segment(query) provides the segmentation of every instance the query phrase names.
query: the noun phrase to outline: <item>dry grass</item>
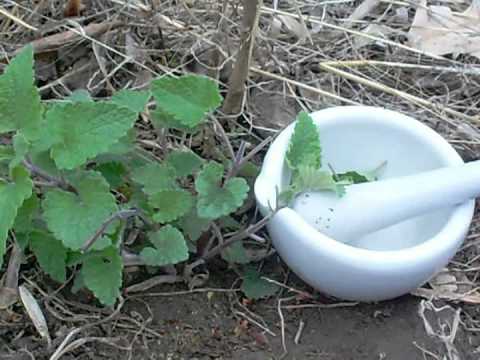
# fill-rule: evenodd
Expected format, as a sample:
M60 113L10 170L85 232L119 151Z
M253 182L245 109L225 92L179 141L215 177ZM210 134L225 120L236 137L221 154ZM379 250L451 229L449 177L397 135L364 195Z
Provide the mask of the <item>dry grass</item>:
M300 0L291 2L279 0L279 9L275 10L271 2L266 2L262 10L248 85L248 93L242 112L228 121L227 132L235 148L242 139L257 144L268 134L282 128L300 108L310 111L336 105L359 104L384 107L407 114L429 125L445 137L466 160L477 159L480 149L480 65L478 59L470 56L444 57L423 53L408 46L407 34L415 9L415 1L383 0L365 19L349 24L344 20L354 11L358 1ZM114 89L144 87L153 76L191 71L203 73L216 78L223 87L227 82L239 43L239 26L242 9L235 1L214 1L186 0L177 1L109 0L84 1L85 7L81 17L65 19L63 15L63 1L29 0L0 0L0 58L9 58L24 44L35 41L39 50L37 54L39 83L45 98L61 97L78 88L87 88L96 96L109 96ZM472 293L480 287L480 222L477 216L463 247L449 267L457 276L459 292ZM472 305L464 305L460 325L468 331L480 331L476 311ZM155 134L150 134L147 121L140 126L145 128L142 144L151 151L158 139ZM393 31L385 36L367 34L364 29L370 24L385 26ZM467 4L456 1L438 1L456 10L464 10ZM293 31L277 24L280 19L298 24ZM87 32L95 24L111 24L98 32ZM409 16L407 20L398 15L399 8ZM57 35L57 43L48 43ZM267 103L271 111L264 112ZM99 318L92 312L93 321Z

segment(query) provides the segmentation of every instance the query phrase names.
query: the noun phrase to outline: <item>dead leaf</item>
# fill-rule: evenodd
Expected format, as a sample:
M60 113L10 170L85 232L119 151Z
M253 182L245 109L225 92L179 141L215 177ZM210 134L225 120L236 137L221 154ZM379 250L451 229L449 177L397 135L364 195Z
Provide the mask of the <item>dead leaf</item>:
M370 24L362 31L363 33L374 36L381 39L387 39L388 35L397 32L397 31L385 25L375 24ZM372 44L376 44L383 47L385 46L382 41L369 38L362 36L355 36L353 42L354 48L358 49L365 46Z
M354 11L350 16L349 15L348 21L354 22L352 21L357 21L362 19L370 13L380 2L380 0L364 0Z
M22 285L19 287L19 291L20 297L25 308L35 328L42 338L46 340L49 347L51 343L51 340L47 324L45 318L41 309L36 300L27 288Z
M304 42L305 40L308 36L308 30L305 26L305 25L298 21L294 18L290 16L284 15L278 15L278 19L283 25L287 32L296 37L300 43Z
M455 56L459 54L470 54L480 59L480 2L474 1L470 7L463 13L453 12L447 6L426 6L426 0L422 0L417 9L413 23L409 32L409 41L411 46L423 51L436 55L454 54Z

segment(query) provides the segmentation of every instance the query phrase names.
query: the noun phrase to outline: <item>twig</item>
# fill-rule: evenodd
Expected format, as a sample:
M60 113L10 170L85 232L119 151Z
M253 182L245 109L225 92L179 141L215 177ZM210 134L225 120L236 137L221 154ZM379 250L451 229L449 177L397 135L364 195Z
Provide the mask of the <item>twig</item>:
M227 247L231 245L235 242L248 238L250 234L254 233L262 228L269 222L271 218L276 212L273 212L256 223L247 227L247 228L238 232L234 235L227 239L222 243L218 245L211 250L205 254L199 259L206 261L212 258L217 255L223 250Z
M221 111L228 115L234 114L240 112L242 107L245 91L245 83L248 76L253 49L256 31L258 26L260 11L263 1L261 0L243 0L244 14L242 20L242 28L241 45L228 85L228 91Z
M295 336L294 338L294 342L297 346L299 344L301 335L302 335L305 324L306 323L302 320L300 320L299 326Z
M100 238L107 228L113 221L118 220L124 220L131 217L136 216L140 213L138 209L129 209L127 210L120 210L112 215L104 221L100 227L91 238L87 240L80 250L82 252L86 251L94 244L96 240Z
M25 159L23 162L24 166L33 174L45 180L49 183L49 187L53 185L66 191L74 193L78 195L78 192L75 187L62 178L53 176L47 173L46 171L35 165L28 159Z
M10 13L6 10L1 7L0 8L0 15L2 15L8 18L22 26L30 30L34 31L38 31L39 30L35 27L31 25L30 25L21 19L17 17Z
M144 281L130 286L125 289L125 293L131 293L144 291L161 284L172 284L183 281L183 277L175 275L158 275L160 276L155 276Z

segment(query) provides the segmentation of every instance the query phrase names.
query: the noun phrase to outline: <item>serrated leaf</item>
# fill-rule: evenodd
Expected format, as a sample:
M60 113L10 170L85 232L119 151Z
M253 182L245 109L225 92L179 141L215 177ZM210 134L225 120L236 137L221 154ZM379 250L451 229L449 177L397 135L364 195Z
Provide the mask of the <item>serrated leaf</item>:
M188 133L192 133L197 131L199 127L200 123L196 126L190 127L184 125L174 118L174 116L167 113L158 108L157 108L150 112L150 116L152 123L156 129L174 129Z
M230 263L245 264L249 263L251 260L248 255L241 241L238 241L233 243L222 251L221 255L224 260Z
M48 191L43 202L44 218L50 231L67 247L73 250L77 250L81 248L88 239L93 236L107 218L117 210L116 202L114 196L110 193L108 184L100 174L92 171L79 173L72 181L73 184L79 193L78 195L60 190L52 190Z
M102 175L105 178L112 188L116 188L120 186L124 183L124 177L127 172L125 167L122 163L118 162L107 162L97 165L95 168L95 170L99 171Z
M1 211L0 222L0 267L1 267L6 248L6 242L8 235L8 231L13 227L18 210L26 199L31 196L33 184L27 171L23 167L19 167L12 170L12 178L13 182L9 183L4 182L0 182L0 207Z
M136 138L136 132L134 128L128 130L126 135L121 137L118 141L111 145L106 153L109 155L124 155L130 152L134 149Z
M14 151L12 147L11 146L1 145L0 146L0 162L8 161L9 162L13 159L14 155Z
M149 197L149 203L154 212L152 217L154 221L162 223L170 222L179 218L188 212L191 208L193 204L193 196L188 191L181 189L176 190L166 190L155 193Z
M199 195L197 204L198 216L206 218L215 219L230 214L240 207L247 196L249 189L247 182L241 178L233 178L229 179L222 185L223 174L224 170L223 166L217 163L211 162L202 169L197 177L195 183L195 187Z
M159 192L159 191L175 189L176 188L175 179L176 176L174 168L166 164L152 163L135 170L132 179L139 184L143 185L143 189L145 193L150 195Z
M110 103L100 102L80 102L78 103L68 103L53 106L46 114L45 120L49 135L52 139L51 155L59 169L73 169L82 165L89 159L107 151L114 144L127 134L128 130L132 128L138 116L127 108Z
M197 171L201 167L203 163L203 159L190 150L174 150L167 156L166 161L169 164L175 169L177 176L181 177L190 175Z
M308 167L315 169L319 169L321 165L321 148L318 130L311 117L306 112L300 112L297 119L293 134L292 134L286 156L287 163L290 168L295 171L301 166Z
M90 94L87 90L83 89L78 89L73 92L67 97L65 99L66 101L77 102L93 102L93 100L90 95Z
M379 174L383 171L387 164L387 162L385 161L378 166L371 170L364 171L360 172L361 171L350 171L342 173L336 174L335 173L335 177L337 181L348 181L353 184L357 184L366 182L370 182L378 180Z
M7 67L4 73L0 77L0 133L3 133L15 130L20 130L29 138L35 134L38 129L42 115L42 106L40 102L40 97L37 89L34 85L33 56L33 50L32 46L26 46L10 63Z
M266 280L262 279L260 274L255 270L251 269L247 269L244 274L243 281L241 287L242 292L250 299L259 299L269 297L274 295L278 291L279 287L275 284L271 283Z
M126 107L135 113L139 113L144 111L148 101L151 95L150 91L137 91L125 89L117 92L112 96L111 101L119 106Z
M9 165L10 169L12 169L16 167L20 164L21 164L28 152L30 148L30 144L28 140L26 138L21 132L17 132L13 138L13 140L14 156Z
M333 175L328 171L318 169L308 166L300 166L294 174L291 185L289 186L280 194L279 199L282 203L288 204L293 198L303 192L312 191L334 191L340 197L346 193L345 187L353 183L349 180L345 179L336 182Z
M62 283L66 280L66 265L67 251L61 242L48 233L36 231L30 234L30 248L35 255L38 262L43 271L49 275L53 279Z
M154 266L162 266L170 264L175 264L188 259L188 249L182 233L174 227L170 225L166 225L159 230L148 234L148 240L156 247L145 247L140 254L147 265Z
M85 260L82 267L82 279L86 287L93 292L97 299L103 304L109 306L113 306L120 294L120 290L122 283L122 277L123 263L117 249L113 247L110 247Z
M202 122L207 114L217 108L221 103L222 99L219 92L217 84L212 80L205 77L194 75L188 75L177 78L169 77L160 78L152 81L152 93L156 101L158 107L161 111L170 115L182 125L191 128L195 127Z
M36 194L32 194L29 198L24 201L22 205L18 210L13 227L16 233L27 233L31 231L33 226L34 219L39 215L40 203L38 198Z
M193 205L189 212L182 217L178 222L178 226L181 228L183 233L189 240L193 242L197 241L200 236L208 229L211 223L211 219L202 218L198 216L196 207Z

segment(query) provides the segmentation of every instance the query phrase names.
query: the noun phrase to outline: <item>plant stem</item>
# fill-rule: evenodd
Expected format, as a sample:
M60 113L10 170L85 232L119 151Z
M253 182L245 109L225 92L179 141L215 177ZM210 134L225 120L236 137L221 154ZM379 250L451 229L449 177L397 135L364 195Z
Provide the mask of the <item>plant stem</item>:
M80 250L85 253L95 242L97 240L101 237L107 228L113 221L117 220L124 220L139 214L139 209L129 209L127 210L121 210L113 214L108 218L104 222L91 238L87 240Z
M24 166L33 174L47 181L48 186L55 186L60 188L65 191L72 192L78 195L78 192L75 187L66 181L65 179L48 174L46 171L35 165L28 159L25 159L23 162Z

